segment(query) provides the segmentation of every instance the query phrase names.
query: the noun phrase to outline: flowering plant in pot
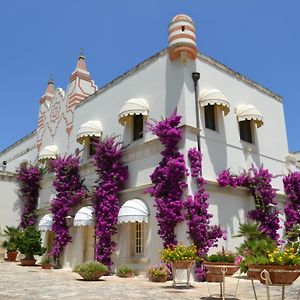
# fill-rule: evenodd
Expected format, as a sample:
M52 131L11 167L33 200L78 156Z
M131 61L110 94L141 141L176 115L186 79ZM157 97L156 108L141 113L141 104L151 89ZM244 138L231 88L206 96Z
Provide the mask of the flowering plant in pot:
M161 264L157 265L149 266L147 273L150 281L157 282L166 282L171 273L169 267L165 264Z
M243 236L247 238L241 245L238 250L244 257L240 265L242 271L247 271L248 276L252 279L260 280L264 284L266 280L266 275L269 276L270 281L274 284L292 284L300 275L300 255L297 251L297 249L293 247L288 242L284 247L280 248L276 246L275 241L271 239L259 230L259 224L255 223L248 224L240 224L239 236Z
M191 265L194 264L195 261L199 259L198 255L197 254L197 248L195 245L191 245L185 246L181 243L178 244L172 247L168 246L164 249L161 252L161 260L167 263L172 263L175 267L180 269L185 268L186 268Z
M208 272L206 274L206 280L209 282L219 282L223 280L223 276L222 272L223 272L225 276L230 276L234 274L238 269L237 261L237 254L236 254L231 251L225 250L223 246L221 251L217 252L216 254L212 254L206 257L206 261L203 262L204 267L206 268Z
M40 231L38 230L33 226L29 226L26 228L21 232L19 244L18 248L21 253L25 255L25 259L21 259L21 263L24 267L25 266L35 265L36 260L34 259L34 255L42 255L46 252L46 248L42 247L42 243Z
M10 261L15 261L16 259L18 247L20 240L20 233L21 233L19 229L15 227L11 226L6 226L6 228L1 236L2 236L6 239L2 242L1 247L2 247L6 249L7 255L7 260Z
M97 280L106 273L108 272L108 268L104 265L102 263L93 261L94 262L86 262L82 264L77 265L73 270L74 272L79 273L84 280L91 281L95 281Z
M130 278L134 277L135 275L134 271L131 267L127 266L123 265L125 266L120 266L117 270L117 276L121 277Z

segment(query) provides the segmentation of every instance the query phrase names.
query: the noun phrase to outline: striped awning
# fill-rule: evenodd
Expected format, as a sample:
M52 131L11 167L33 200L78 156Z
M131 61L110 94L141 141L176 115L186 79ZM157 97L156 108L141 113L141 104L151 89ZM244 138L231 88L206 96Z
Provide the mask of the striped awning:
M149 210L145 202L139 199L133 199L125 202L121 207L119 211L118 218L118 223L141 222L149 223L148 222Z
M80 126L76 136L77 140L78 143L83 144L86 139L86 138L95 137L101 137L103 132L103 128L101 123L100 122L100 121L95 120L91 120L85 123Z
M119 115L119 121L121 125L124 125L127 118L133 115L142 115L147 116L149 111L149 106L146 100L141 98L132 98L134 99L130 99L121 107Z
M223 110L225 115L227 115L228 114L230 110L230 106L229 102L223 93L216 89L205 89L200 92L200 105L202 106L213 105L217 105Z
M236 114L239 122L242 121L249 120L253 120L255 124L256 124L258 128L262 126L264 122L263 121L263 117L261 113L255 106L251 105L238 105L236 109Z

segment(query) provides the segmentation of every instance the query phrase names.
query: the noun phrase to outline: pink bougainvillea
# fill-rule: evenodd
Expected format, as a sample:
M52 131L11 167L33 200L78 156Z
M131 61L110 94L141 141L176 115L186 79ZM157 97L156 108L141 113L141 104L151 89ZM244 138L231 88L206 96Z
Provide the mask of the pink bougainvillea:
M284 211L286 216L285 227L286 231L287 231L291 230L293 226L300 223L300 173L298 172L292 172L287 176L283 178L284 187L288 200L286 204L285 205Z
M109 267L112 265L111 256L115 248L116 244L112 239L112 237L116 232L116 226L118 218L119 204L118 193L123 187L128 178L128 170L122 161L122 153L120 147L120 143L117 142L115 137L110 137L95 143L95 154L93 158L98 178L93 197L93 206L95 210L96 232L96 259L105 265Z
M177 243L174 231L176 225L184 220L183 209L183 203L182 199L183 191L187 186L186 181L187 171L183 154L178 151L178 144L182 138L182 130L178 127L182 118L175 113L170 117L158 122L153 122L148 124L148 130L158 137L160 141L164 146L164 149L161 153L162 159L150 177L153 184L153 186L147 190L155 199L155 205L157 209L156 217L157 219L159 228L158 233L162 239L164 247L175 245Z
M197 149L193 148L188 150L188 156L191 168L191 177L195 180L197 187L197 191L194 196L189 196L185 203L185 207L187 212L186 217L187 218L188 232L193 242L197 248L199 257L204 257L208 252L211 247L217 246L218 239L223 237L224 231L217 225L211 226L210 222L213 215L208 212L209 205L207 201L209 197L208 193L205 190L205 185L206 183L202 176L202 155ZM199 279L202 280L205 278L205 272L200 264L198 264L195 271Z
M37 217L35 213L38 203L39 191L40 187L40 183L42 176L40 169L37 167L32 165L24 164L17 170L17 179L19 186L19 196L21 209L21 213L20 222L19 226L24 229L28 227L36 224Z
M79 204L86 195L86 191L80 179L79 170L79 157L68 156L63 158L58 158L52 161L52 166L56 176L53 185L56 190L56 197L51 202L51 211L53 215L53 220L52 229L54 236L51 253L55 264L59 264L59 260L64 249L67 243L71 241L71 238L68 231L68 226L66 218L69 214L71 209Z
M230 186L234 187L241 186L246 187L254 198L255 204L255 209L250 211L248 214L249 218L260 223L260 230L278 243L279 235L277 232L280 226L279 223L279 213L276 202L274 200L277 191L272 187L271 182L273 175L266 169L262 167L258 168L252 166L250 169L237 176L231 174L229 170L225 170L218 176L217 180L220 186Z

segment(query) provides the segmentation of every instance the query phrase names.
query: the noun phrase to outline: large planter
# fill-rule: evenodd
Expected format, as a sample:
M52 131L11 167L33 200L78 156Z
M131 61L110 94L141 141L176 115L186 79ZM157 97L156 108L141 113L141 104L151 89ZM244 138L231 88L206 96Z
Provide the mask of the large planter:
M225 276L230 276L234 274L238 269L238 267L233 263L213 262L209 262L205 261L204 263L203 261L203 266L207 269L206 278L207 282L222 282L223 280L223 271Z
M187 269L193 265L194 263L194 261L176 261L178 262L173 262L173 266L177 269Z
M149 279L150 281L155 282L166 282L168 279L168 275L165 275L161 276L150 276Z
M7 260L13 262L17 261L16 260L16 259L18 252L16 251L7 251Z
M292 284L300 275L300 265L291 266L285 265L250 265L247 274L250 279L254 280L258 280L262 283L265 283L265 274L262 273L263 269L264 270L268 271L271 283L272 284Z
M91 281L95 281L100 280L98 279L106 273L102 271L98 271L96 272L90 272L92 273L84 272L79 272L79 273L84 280Z
M20 261L22 266L34 266L36 262L36 260L34 259L21 259Z

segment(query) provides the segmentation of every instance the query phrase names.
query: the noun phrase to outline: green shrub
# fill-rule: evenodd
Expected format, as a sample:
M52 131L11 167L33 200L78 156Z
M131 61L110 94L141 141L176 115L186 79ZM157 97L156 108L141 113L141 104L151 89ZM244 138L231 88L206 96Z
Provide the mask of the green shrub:
M120 266L117 270L117 274L118 276L126 274L131 272L135 272L134 271L131 267L124 265L125 266Z
M104 273L98 277L98 278L107 272L108 272L108 268L104 265L102 263L96 262L85 262L85 263L77 265L73 270L74 272L78 273L84 278L88 280L92 280L94 272L95 273Z
M20 252L26 256L26 259L34 259L34 255L41 255L45 253L46 249L46 248L42 247L42 241L40 231L38 230L33 226L29 226L21 232L18 248Z
M42 264L50 264L52 260L51 259L50 255L49 254L45 254L47 255L44 255L41 261Z
M236 255L236 254L230 251L227 251L224 250L220 251L215 254L213 254L207 257L207 261L212 262L216 262L233 263L235 261Z

